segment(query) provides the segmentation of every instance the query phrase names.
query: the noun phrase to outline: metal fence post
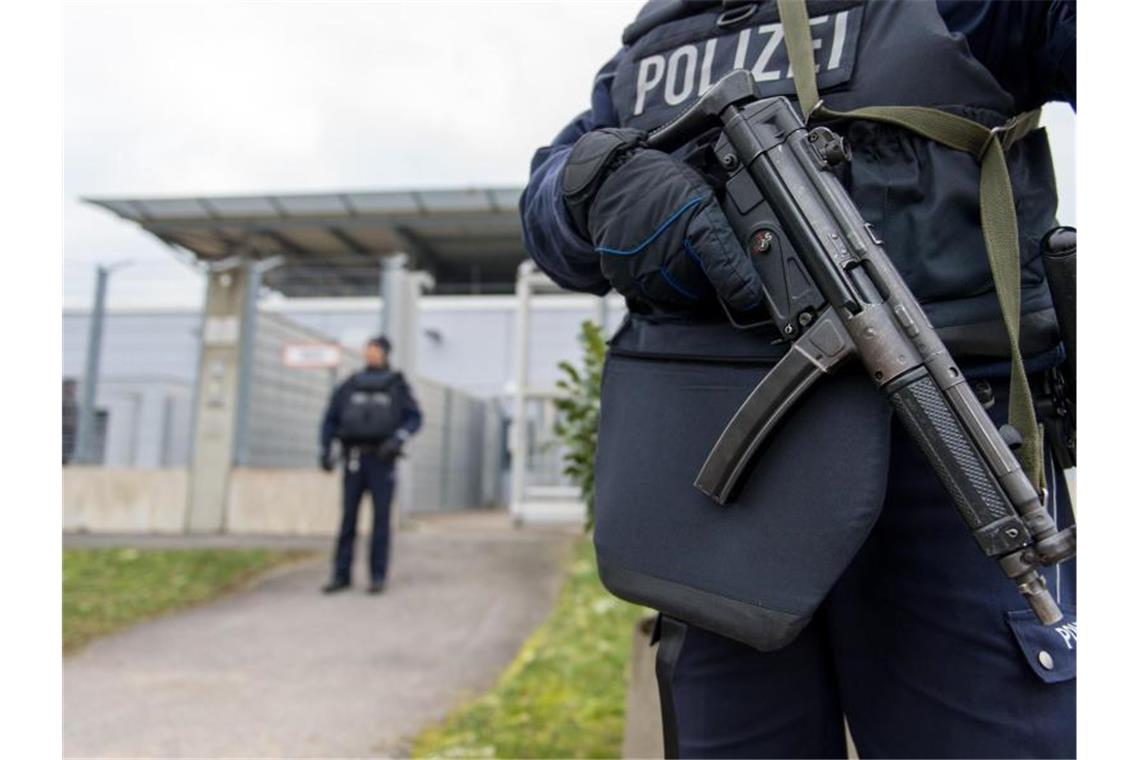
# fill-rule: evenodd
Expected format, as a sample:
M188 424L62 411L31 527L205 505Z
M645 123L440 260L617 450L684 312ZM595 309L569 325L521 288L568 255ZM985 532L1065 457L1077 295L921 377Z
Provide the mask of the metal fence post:
M96 464L95 436L98 375L101 357L106 301L106 293L110 274L116 269L126 266L127 261L110 266L98 265L96 272L96 286L93 306L90 318L80 407L78 417L74 461L80 464Z

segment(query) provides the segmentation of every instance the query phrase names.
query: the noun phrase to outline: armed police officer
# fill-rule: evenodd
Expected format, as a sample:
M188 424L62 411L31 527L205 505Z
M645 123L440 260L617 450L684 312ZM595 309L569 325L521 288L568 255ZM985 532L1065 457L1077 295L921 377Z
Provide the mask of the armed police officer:
M716 153L716 128L669 153L648 148L647 132L670 123L732 69L749 70L760 96L792 99L811 127L824 120L851 148L833 168L994 420L1003 423L1028 385L1040 403L1043 385L1065 355L1039 253L1054 239L1056 196L1047 137L1026 114L1055 99L1075 105L1075 4L1060 1L1027 3L884 0L653 0L624 32L621 48L595 78L590 107L535 155L520 206L528 252L562 287L602 295L612 287L625 295L629 314L612 339L604 373L596 466L596 547L601 578L614 593L659 609L658 676L668 754L705 757L844 757L844 718L861 757L1063 757L1075 755L1076 563L1048 568L1045 580L1064 617L1043 626L993 561L979 552L937 477L872 383L856 368L822 381L804 397L762 448L734 503L722 507L692 487L693 479L731 414L789 348L769 317L754 257L780 256L780 235L754 236L745 252L720 206L738 157ZM1041 491L1058 528L1073 523L1069 501L1046 446ZM991 254L1005 249L1021 282L997 288ZM735 188L732 214L757 213L766 199ZM1016 221L995 215L995 187L1013 195ZM804 291L805 274L790 267L784 284L789 299ZM981 169L996 140L1008 172ZM922 107L925 121L904 117L879 106ZM957 137L988 134L975 155ZM814 56L815 66L791 65Z
M320 429L320 466L330 473L335 467L332 451L333 439L339 440L343 459L343 513L335 549L332 578L322 591L333 593L350 587L359 506L365 491L370 493L373 506L373 527L369 550L370 594L383 592L388 567L390 536L390 507L396 484L396 461L405 443L421 426L423 416L404 375L389 368L390 341L382 335L368 341L365 347L366 368L350 376L332 395Z

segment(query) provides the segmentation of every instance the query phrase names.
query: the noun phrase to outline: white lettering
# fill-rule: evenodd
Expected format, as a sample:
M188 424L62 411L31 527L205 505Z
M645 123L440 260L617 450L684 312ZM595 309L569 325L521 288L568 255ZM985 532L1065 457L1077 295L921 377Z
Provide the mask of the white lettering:
M713 38L707 41L705 47L704 56L701 67L701 74L698 89L698 95L702 95L711 88L711 70L715 52L717 39Z
M1062 639L1068 649L1072 650L1077 639L1077 627L1075 622L1062 625L1053 629Z
M669 105L677 105L683 102L693 94L696 73L698 50L694 45L685 45L675 50L669 57L664 96L665 102ZM682 82L678 88L678 79ZM687 62L682 64L682 58Z
M644 57L638 62L633 115L642 115L650 104L676 106L707 92L724 73L723 64L717 65L716 54L721 37L713 37L680 46L671 51ZM756 83L773 82L794 78L794 69L786 54L786 39L782 24L776 22L740 30L735 41L732 70L750 70ZM825 37L830 37L828 50L824 51L824 39L811 36L811 43L816 72L839 69L844 63L851 16L850 10L809 19L810 26ZM762 37L757 57L748 66L753 48L751 42L753 33Z
M733 66L733 70L745 68L745 60L749 44L749 37L751 33L751 29L744 29L739 33Z
M665 59L663 55L653 55L645 58L640 62L639 67L636 86L636 100L633 114L638 115L644 112L646 96L650 90L657 86L663 80L665 69Z
M833 31L832 47L828 65L829 71L837 68L841 60L842 54L846 39L847 23L849 12L845 10L837 14Z
M752 69L753 78L757 82L778 80L780 76L778 71L766 71L767 66L783 38L783 29L780 23L760 25L756 30L759 35L767 33L771 35Z

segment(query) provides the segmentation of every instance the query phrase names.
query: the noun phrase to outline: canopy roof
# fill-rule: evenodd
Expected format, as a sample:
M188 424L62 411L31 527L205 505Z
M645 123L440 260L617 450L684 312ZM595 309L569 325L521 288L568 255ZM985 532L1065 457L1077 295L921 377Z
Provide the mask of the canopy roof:
M438 293L512 292L518 264L526 258L517 207L521 188L477 188L469 189L160 198L83 199L136 223L168 244L188 250L201 262L216 262L239 254L262 258L280 256L283 263L264 274L264 284L291 297L375 295L377 291L380 258L397 250L411 256L410 268L426 270L435 277Z

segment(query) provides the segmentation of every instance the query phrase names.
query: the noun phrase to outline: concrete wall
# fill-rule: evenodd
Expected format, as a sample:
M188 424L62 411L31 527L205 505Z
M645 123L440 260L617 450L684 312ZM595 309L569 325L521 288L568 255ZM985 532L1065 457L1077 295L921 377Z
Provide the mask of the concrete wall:
M239 534L304 535L335 535L339 524L341 496L339 474L316 470L237 468L231 474L225 532ZM362 515L358 527L359 535L367 533L371 525L371 505L362 505L366 515Z
M187 482L187 472L183 469L149 469L145 470L71 466L63 470L63 527L65 531L141 533L180 533L184 531Z
M185 530L187 474L185 469L118 469L76 466L63 469L63 529L69 532L116 533L181 533ZM340 476L316 470L276 470L238 468L231 473L225 532L237 534L276 535L335 535L340 514ZM364 504L359 527L362 535L371 529L371 504Z

